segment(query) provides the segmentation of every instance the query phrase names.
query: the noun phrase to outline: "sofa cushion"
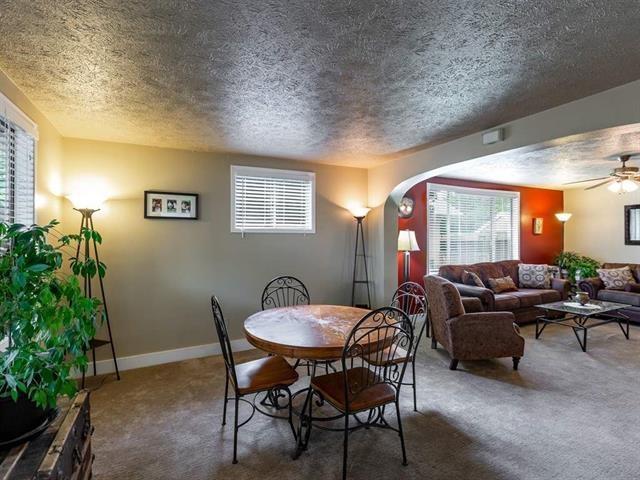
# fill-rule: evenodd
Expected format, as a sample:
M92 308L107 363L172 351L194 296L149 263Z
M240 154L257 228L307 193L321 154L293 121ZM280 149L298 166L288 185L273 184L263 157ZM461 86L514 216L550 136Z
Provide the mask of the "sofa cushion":
M628 283L635 283L635 280L629 266L624 266L624 267L612 269L597 269L597 273L607 289L618 290L623 290Z
M538 289L522 289L513 292L509 292L509 295L513 296L519 299L520 304L519 307L521 308L534 306L539 304L544 303Z
M464 270L462 276L462 282L466 285L476 286L486 288L484 284L480 278L476 273Z
M513 280L516 286L519 287L519 276L518 276L520 260L507 260L501 261L495 263L503 272L502 276L510 276Z
M537 290L535 291L540 295L542 303L549 303L556 302L562 300L562 296L561 292L557 290L547 289Z
M640 307L640 294L630 292L615 290L603 289L598 292L598 298L599 300L625 304L633 306Z
M488 284L489 288L495 293L500 293L517 291L517 288L513 280L509 275L505 277L497 278L488 278Z
M464 307L465 313L475 313L484 311L483 305L480 299L476 297L462 297L461 300Z
M622 263L604 263L602 268L607 269L614 269L621 268L627 266L629 267L634 277L635 281L640 283L640 264Z
M548 265L544 264L520 264L518 268L519 288L543 289L549 289L551 286L551 276L549 272Z
M503 293L495 295L495 307L494 307L496 311L511 311L520 308L520 301L518 297L513 296L513 292L510 293Z

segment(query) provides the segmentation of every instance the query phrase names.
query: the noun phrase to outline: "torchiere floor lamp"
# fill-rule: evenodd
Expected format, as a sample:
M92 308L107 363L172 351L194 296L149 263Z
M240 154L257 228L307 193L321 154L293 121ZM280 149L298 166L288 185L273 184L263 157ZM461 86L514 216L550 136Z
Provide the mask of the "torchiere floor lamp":
M354 207L349 210L357 221L356 230L355 253L354 258L353 277L351 303L352 306L357 306L369 309L371 306L370 288L368 274L366 252L363 225L364 219L370 210L370 208L364 207ZM359 283L366 286L367 300L368 304L364 305L360 304L356 305L355 301L356 287ZM364 269L364 279L357 279L356 275L357 269L358 258L362 258ZM359 254L359 246L361 246L361 251Z
M84 251L85 261L92 258L91 246L93 246L93 257L96 263L96 267L100 268L100 263L98 251L98 242L95 237L84 235L86 231L93 231L94 227L92 215L101 209L94 205L88 205L92 202L82 202L75 198L69 197L74 204L74 210L80 212L82 216L79 238L76 251L76 258L78 258L82 247L84 247ZM103 311L108 334L108 340L94 338L90 340L89 345L92 351L93 369L94 376L97 375L96 354L96 348L106 345L110 345L113 360L117 379L120 380L120 377L112 334L105 293L104 288L103 275L97 274L98 279ZM92 281L91 277L84 275L84 294L88 297L92 297ZM84 389L86 369L82 373L82 386Z

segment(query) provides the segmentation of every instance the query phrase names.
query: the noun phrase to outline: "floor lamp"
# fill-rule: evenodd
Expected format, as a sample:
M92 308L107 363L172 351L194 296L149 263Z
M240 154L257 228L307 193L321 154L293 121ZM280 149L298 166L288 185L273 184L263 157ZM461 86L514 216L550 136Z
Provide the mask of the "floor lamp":
M368 303L365 305L357 305L367 308L371 308L371 301L370 290L367 266L365 243L363 225L363 221L371 208L363 207L349 209L357 222L356 227L356 235L354 261L353 272L353 281L352 286L351 305L356 306L355 301L356 285L361 284L366 285L367 299ZM356 277L358 258L361 258L364 266L364 279L359 279ZM361 250L359 254L359 247L361 247Z
M564 250L565 230L565 225L567 221L571 218L572 214L567 212L560 212L555 214L557 220L561 222L562 224L562 250Z
M403 283L408 282L410 277L410 251L419 251L420 249L416 240L415 231L411 230L400 230L398 236L398 251L404 252L403 275Z
M93 214L100 210L97 204L77 197L70 196L69 198L74 205L74 210L78 211L82 216L79 238L76 251L76 258L79 257L81 249L83 249L85 260L92 258L92 245L93 247L93 257L97 264L99 264L98 242L95 239L85 238L83 234L84 230L94 230ZM97 274L103 310L108 333L108 340L98 339L94 337L90 340L89 345L92 351L93 371L94 376L97 375L96 354L96 348L106 345L110 345L113 360L117 379L120 380L120 376L117 361L108 311L104 287L103 277ZM84 276L84 294L88 297L92 297L92 279L88 276ZM82 388L84 388L85 382L86 367L82 373Z

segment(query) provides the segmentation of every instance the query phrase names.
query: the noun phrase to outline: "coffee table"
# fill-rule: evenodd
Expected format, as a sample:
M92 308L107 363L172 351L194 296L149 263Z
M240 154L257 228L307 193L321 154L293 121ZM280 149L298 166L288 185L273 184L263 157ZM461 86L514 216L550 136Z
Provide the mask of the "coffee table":
M538 305L536 307L544 310L544 314L536 318L536 339L538 339L548 324L561 325L572 329L584 353L587 351L587 334L589 329L614 322L619 325L626 339L629 340L629 318L619 311L629 306L618 303L594 300L590 300L587 305L581 306L576 302L562 301Z

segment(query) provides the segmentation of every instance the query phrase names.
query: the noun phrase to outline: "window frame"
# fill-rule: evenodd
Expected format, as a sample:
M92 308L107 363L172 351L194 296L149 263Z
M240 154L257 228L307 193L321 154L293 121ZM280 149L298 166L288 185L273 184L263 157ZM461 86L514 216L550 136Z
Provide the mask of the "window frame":
M256 233L279 234L300 234L304 235L316 233L316 173L311 171L293 170L269 168L239 165L231 165L230 172L230 227L231 233L251 234ZM235 206L236 193L235 184L235 179L238 174L243 175L251 175L283 179L287 178L301 180L309 180L311 184L311 229L270 228L240 228L236 227Z
M429 194L432 189L457 192L462 194L494 197L499 197L517 199L516 226L518 238L514 245L517 245L517 257L510 260L519 260L522 252L522 215L521 192L510 190L488 189L473 187L466 187L427 182L426 183L426 202L427 206L425 214L427 216L426 221L426 248L425 257L426 261L425 270L428 274L434 274L430 269L430 222L428 217L429 213ZM487 259L482 262L493 262L502 260L495 260Z

